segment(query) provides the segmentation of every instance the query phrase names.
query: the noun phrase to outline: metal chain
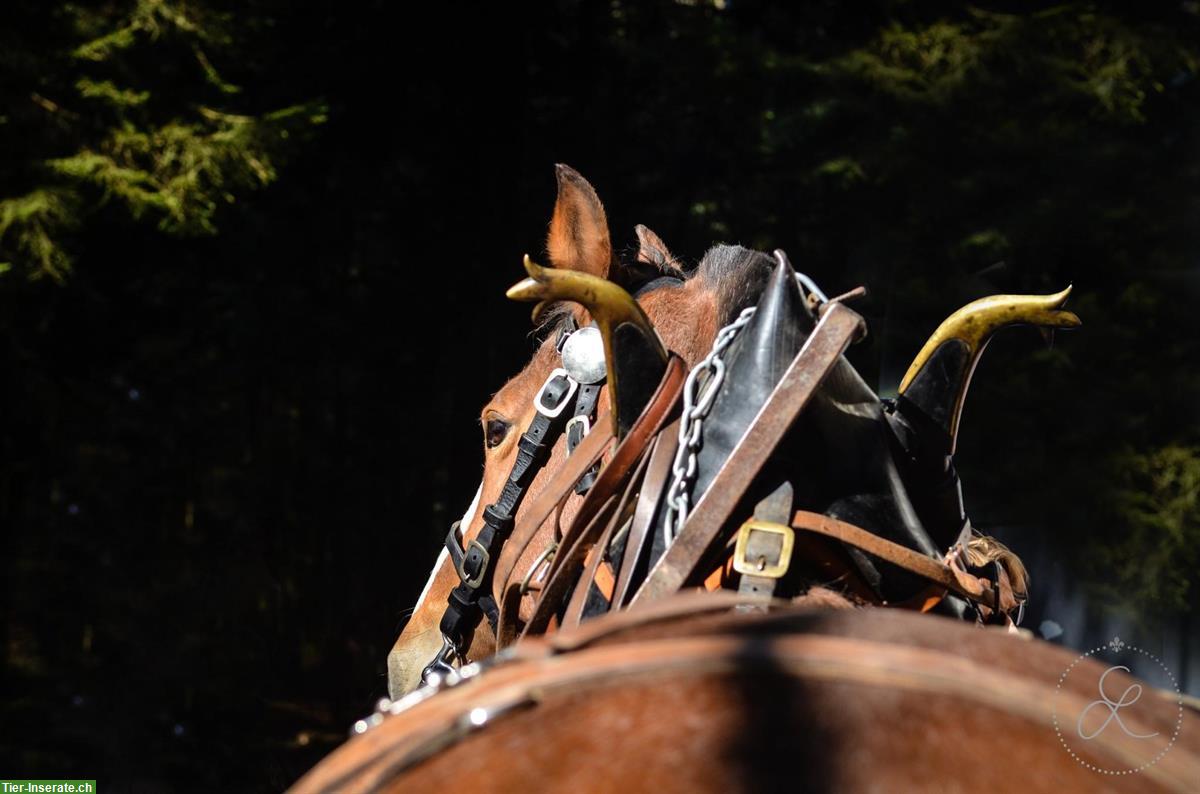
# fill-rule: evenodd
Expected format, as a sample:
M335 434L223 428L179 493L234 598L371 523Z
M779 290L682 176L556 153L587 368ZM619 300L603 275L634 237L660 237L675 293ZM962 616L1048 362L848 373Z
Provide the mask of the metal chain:
M666 494L667 514L664 526L664 539L667 546L671 544L686 520L690 507L690 493L697 469L697 455L702 441L703 423L724 380L726 368L722 355L738 334L754 315L756 307L748 307L731 323L718 331L711 352L689 372L682 391L683 405L678 435L679 441L672 467L672 478Z
M673 462L672 477L666 493L667 513L663 528L665 545L669 547L686 522L690 509L691 490L696 476L698 453L702 443L704 421L723 383L726 369L723 354L755 313L756 307L748 307L731 323L718 331L711 352L690 371L683 388L683 405L678 435L679 442ZM796 278L806 290L816 296L821 303L827 302L824 292L806 275L797 272Z

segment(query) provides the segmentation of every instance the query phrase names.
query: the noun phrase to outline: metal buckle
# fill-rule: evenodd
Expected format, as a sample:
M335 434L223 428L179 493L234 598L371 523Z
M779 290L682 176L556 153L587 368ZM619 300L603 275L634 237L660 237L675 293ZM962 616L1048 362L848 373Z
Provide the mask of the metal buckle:
M551 419L556 418L565 410L578 388L578 382L569 376L566 370L562 368L555 368L548 377L533 400L534 406L537 412ZM568 388L561 399L557 404L548 406L544 404L544 397L551 384L559 377L565 378L568 384Z
M795 531L789 526L776 523L751 519L742 525L738 533L733 559L733 567L738 573L775 579L782 578L787 572L794 547ZM752 560L747 557L751 535L756 532L780 536L780 546L777 558L772 562L762 555Z
M455 669L450 661L458 655L453 642L443 634L443 644L441 649L422 670L421 679L424 684L435 687L441 684L447 675L454 673Z
M472 589L478 588L486 574L490 563L490 555L487 549L476 539L472 539L467 545L465 549L462 561L458 566L458 574L461 581L468 587ZM477 575L473 577L468 577L463 567L472 547L477 548L482 556L482 561Z
M548 572L548 568L539 576L535 580L534 575L544 564L552 560L557 551L558 545L557 541L552 541L539 555L529 569L523 578L518 589L522 596L531 589L534 581L541 582Z
M569 440L571 431L574 425L582 425L582 432L580 436L581 440L589 434L591 427L590 418L585 414L582 414L574 416L568 420L564 431Z

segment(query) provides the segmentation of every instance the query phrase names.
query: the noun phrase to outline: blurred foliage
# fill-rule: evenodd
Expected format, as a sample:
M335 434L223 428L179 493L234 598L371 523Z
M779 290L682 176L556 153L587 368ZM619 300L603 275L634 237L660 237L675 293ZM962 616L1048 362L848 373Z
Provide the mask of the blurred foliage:
M1117 486L1110 495L1113 513L1125 530L1125 535L1111 544L1099 544L1090 559L1095 564L1091 573L1097 585L1113 603L1125 603L1124 595L1131 592L1140 594L1139 601L1127 604L1127 609L1184 610L1190 605L1189 593L1200 553L1200 448L1172 444L1148 453L1140 453L1129 450L1115 456L1112 480Z
M1034 333L1010 331L993 342L974 380L957 459L973 520L1020 550L1047 540L1068 574L1093 592L1092 608L1160 617L1195 610L1200 372L1200 265L1200 12L1195 4L816 2L490 4L472 11L361 0L299 11L281 0L13 3L0 34L0 268L0 460L0 525L6 569L1 644L15 689L5 702L0 758L14 774L59 770L179 790L210 788L241 774L251 789L280 790L330 747L383 690L384 656L479 473L478 409L529 354L526 309L502 301L524 252L538 249L553 199L552 162L568 162L590 178L605 201L618 248L630 252L633 223L646 223L693 263L715 239L782 249L832 294L865 283L871 336L852 357L886 395L937 322L963 303L991 292L1053 292L1071 281L1084 328L1045 348Z
M252 115L231 112L241 88L222 79L209 53L227 55L232 42L225 30L232 20L201 5L169 0L136 0L89 9L68 3L43 13L38 21L56 28L57 47L42 51L29 39L4 55L5 66L17 68L19 77L6 99L10 112L0 130L0 138L33 142L0 173L5 190L21 193L0 197L0 255L8 267L29 276L62 280L70 270L73 233L105 204L116 201L133 221L151 220L165 233L182 236L215 233L218 206L235 203L237 193L265 186L277 178L274 161L287 151L290 132L305 131L323 120L323 110L317 101Z

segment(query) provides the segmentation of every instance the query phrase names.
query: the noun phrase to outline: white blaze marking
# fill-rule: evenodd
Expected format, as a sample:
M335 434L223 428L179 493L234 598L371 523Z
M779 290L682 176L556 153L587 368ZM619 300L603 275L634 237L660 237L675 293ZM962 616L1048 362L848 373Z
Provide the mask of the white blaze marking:
M414 608L414 612L420 609L430 590L436 576L449 555L447 548L443 545L429 578L424 587ZM473 520L481 495L482 481L469 507L462 517L460 526L465 531Z

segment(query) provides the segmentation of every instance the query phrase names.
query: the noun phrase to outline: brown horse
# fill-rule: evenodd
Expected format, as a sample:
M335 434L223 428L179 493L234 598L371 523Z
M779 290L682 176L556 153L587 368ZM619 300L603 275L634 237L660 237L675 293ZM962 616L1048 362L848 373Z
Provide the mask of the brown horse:
M546 450L541 433L550 433L546 406L534 408L543 388L563 382L558 341L565 340L561 361L567 361L575 330L595 319L610 356L615 317L642 327L638 333L662 360L678 388L682 369L708 355L717 331L762 300L769 279L771 300L784 300L760 317L783 311L787 300L802 301L786 258L726 245L713 247L686 279L662 240L639 225L638 262L625 265L614 256L604 210L592 187L572 169L558 166L558 193L547 246L554 269L542 269L526 261L530 277L512 289L509 296L542 301L571 300L534 313L549 330L529 364L500 390L483 411L485 466L483 481L450 547L457 557L466 552L480 579L457 588L460 572L444 551L389 658L389 692L395 697L416 687L427 665L451 650L461 661L485 659L497 649L492 625L481 622L474 601L479 583L487 582L499 607L499 636L512 640L514 623L526 624L526 634L547 629L552 607L571 574L556 576L581 561L571 556L587 546L575 533L563 560L546 561L567 528L596 526L594 510L575 523L581 502L558 482L539 500L555 472L565 475L607 453L603 433L588 439L589 451L565 466L567 436L550 447L549 459L532 463L533 450ZM837 371L812 411L811 438L826 461L824 477L844 489L812 500L869 521L890 516L875 532L887 535L895 529L909 545L886 551L874 540L863 549L903 567L928 569L928 559L912 559L914 545L925 556L936 556L938 544L964 551L973 566L996 560L1002 567L991 603L1000 604L1000 589L1024 593L1024 572L1017 557L990 539L977 535L967 543L970 526L954 496L957 480L950 464L962 401L974 367L992 332L1006 325L1025 323L1049 328L1078 326L1079 318L1061 308L1071 290L1048 296L995 296L976 301L948 318L921 350L901 385L897 424L885 429L884 406L836 351L829 365ZM944 588L872 593L835 554L819 574L790 594L833 604L839 598L810 585L836 580L862 603L940 605ZM662 559L659 574L632 599L652 600L683 585L682 577L712 571L704 583L711 588L729 584L727 559L683 561L692 545L711 542L694 533ZM649 359L635 365L637 350L622 348L608 375L614 430L629 431L616 407L638 391L622 388L618 375L624 364L635 383L653 368ZM821 317L839 318L839 327L863 329L861 318L834 300L829 302L810 284L808 316L819 302ZM599 480L614 486L643 451L634 444L622 444ZM903 480L912 476L943 537L935 544L910 501ZM982 598L984 580L942 569L938 577ZM550 570L549 596L531 619L537 587L523 588L535 572ZM785 334L765 322L752 349L762 351L779 339L795 339L798 327ZM821 518L817 528L851 544L848 534L863 530ZM723 404L734 413L757 410L752 388ZM578 587L567 621L577 620L589 596L587 587ZM756 372L742 373L752 383L781 364L754 359ZM493 548L502 524L511 521L520 536ZM887 437L906 447L905 459L898 464ZM623 600L635 562L621 567ZM453 642L438 627L446 612ZM456 608L448 613L445 605L453 589ZM714 489L741 497L743 488ZM483 505L491 505L486 535ZM822 559L810 543L806 555ZM635 401L632 413L648 410ZM510 472L521 480L509 487ZM766 440L749 445L765 449ZM1010 594L1004 604L1019 603ZM537 472L528 484L526 472Z
M604 208L591 185L571 168L557 165L558 194L549 228L547 247L551 262L557 268L582 272L628 284L634 270L665 276L680 279L657 289L649 289L637 298L667 347L690 365L707 355L717 328L756 298L774 263L763 254L735 246L718 246L709 251L691 276L684 279L671 252L656 234L640 225L637 229L640 246L636 264L623 264L614 254ZM497 499L517 454L516 440L534 416L533 397L554 368L559 366L554 335L548 333L527 366L500 389L481 412L485 465L480 489L461 522L464 544L477 535L483 526L481 508ZM388 657L389 689L394 698L418 686L422 670L443 646L438 627L448 594L459 580L444 551L436 564L408 622ZM554 523L549 521L516 561L501 556L499 568L525 573L550 544L556 526L569 526L581 499L569 498ZM565 441L559 440L545 466L531 484L515 518L518 523L551 474L565 459ZM486 622L482 622L467 650L471 659L482 659L495 651L495 639ZM570 310L581 327L588 321L584 309L562 309L551 320ZM530 609L532 595L522 603L522 610ZM505 583L495 582L496 595Z
M528 637L500 657L447 673L355 726L358 735L298 783L297 792L425 790L464 783L498 791L650 789L716 791L965 790L1000 784L1036 791L1191 791L1200 777L1200 721L1185 709L1182 695L1145 688L1121 664L1106 668L1092 659L1017 635L893 611L804 608L850 606L839 594L815 587L801 598L767 605L760 596L679 594L611 613L542 638ZM639 226L639 263L648 266L651 288L639 290L641 305L667 345L690 364L704 356L719 328L758 296L773 263L760 253L723 245L709 251L691 278L682 278L669 251L655 235ZM516 436L534 420L534 396L559 361L555 335L548 334L530 364L500 391L483 412L486 463L483 483L462 522L464 543L476 537L484 526L479 505L496 502L517 456ZM559 166L559 192L547 247L557 268L629 283L629 268L614 258L602 206L590 186L575 171ZM950 383L949 452L966 382L991 328L1016 321L1072 328L1079 319L1060 310L1066 291L1054 297L1004 296L975 303L953 316L968 334L935 333L917 361L928 361L956 344L964 357L963 377ZM530 508L543 490L554 502L561 486L547 487L555 472L580 471L595 458L567 461L561 440L530 485L515 522L537 533L529 544L500 547L492 593L499 598L526 571L533 572L560 528L571 527L580 505L569 498L551 522ZM427 663L444 647L438 623L458 574L442 555L409 625L389 656L390 688L395 696L414 689ZM462 654L483 661L496 649L490 628L482 622ZM988 539L965 547L973 565L1012 557ZM559 308L553 317L581 326L589 319L584 310ZM521 620L528 619L532 597L521 603ZM1019 573L1019 561L1009 558L1003 567ZM980 321L980 303L993 319Z
M735 613L733 594L678 595L647 609L615 612L571 630L516 645L509 659L479 675L474 665L464 669L461 684L410 694L408 703L383 703L370 728L344 745L298 783L293 794L469 790L606 792L611 791L786 792L874 791L1193 792L1200 783L1200 719L1175 692L1151 690L1096 653L1090 659L1037 640L941 618L889 610L805 610L785 605L766 615Z

